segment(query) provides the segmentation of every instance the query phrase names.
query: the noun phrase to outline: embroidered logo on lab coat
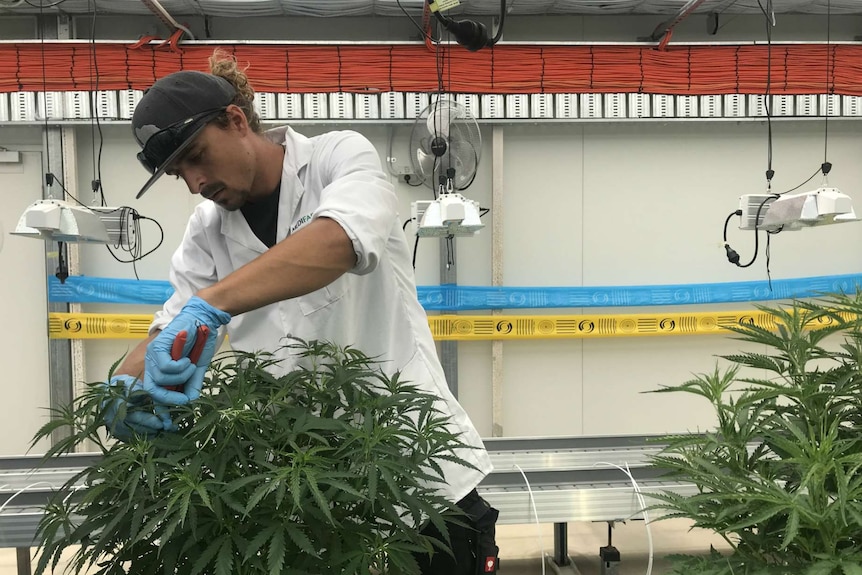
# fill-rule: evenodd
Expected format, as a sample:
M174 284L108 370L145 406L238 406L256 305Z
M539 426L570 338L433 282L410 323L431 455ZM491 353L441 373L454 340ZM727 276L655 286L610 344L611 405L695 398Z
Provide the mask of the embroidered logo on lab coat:
M302 227L306 224L311 221L313 214L308 214L303 216L296 221L292 226L290 231L292 233L296 231Z

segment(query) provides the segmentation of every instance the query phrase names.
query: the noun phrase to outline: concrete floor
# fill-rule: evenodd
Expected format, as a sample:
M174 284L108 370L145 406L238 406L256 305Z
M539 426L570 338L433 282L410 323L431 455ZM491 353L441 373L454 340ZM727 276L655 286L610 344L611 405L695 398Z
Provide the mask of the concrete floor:
M533 525L510 525L498 526L498 544L500 548L500 574L505 575L552 575L556 571L546 564L543 572L542 551L549 556L553 551L553 526L549 524ZM668 562L662 557L675 553L706 553L711 543L719 549L727 548L722 539L704 531L689 531L690 524L680 520L654 522L651 526L654 554L653 575L662 575L667 572ZM607 544L607 525L603 523L572 523L568 525L569 554L577 570L568 568L558 571L563 574L600 575L599 548ZM613 544L621 553L620 575L645 575L647 571L649 547L645 523L640 521L616 525L613 535ZM14 549L0 549L0 575L17 575L16 554ZM62 574L62 564L56 572Z
M550 575L556 572L547 563L543 572L541 545L548 556L553 553L553 525L526 525L522 526L502 526L498 528L498 543L500 547L501 575ZM708 552L711 544L718 549L726 549L727 545L721 538L701 530L691 530L689 521L669 520L651 524L653 551L652 575L662 575L669 571L669 562L663 558L669 554L682 553L699 554ZM565 574L600 575L599 548L607 544L607 523L570 523L568 527L569 556L573 561L576 569L562 569L558 572ZM613 544L621 554L620 575L646 575L649 561L649 540L644 521L634 521L623 524L616 524L613 533Z

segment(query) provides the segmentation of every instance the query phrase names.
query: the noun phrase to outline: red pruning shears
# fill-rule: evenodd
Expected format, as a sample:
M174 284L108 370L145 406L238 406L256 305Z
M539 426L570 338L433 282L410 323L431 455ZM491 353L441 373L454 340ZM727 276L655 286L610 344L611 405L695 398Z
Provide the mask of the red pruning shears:
M209 329L205 324L197 327L195 338L195 342L188 356L192 363L197 363L200 357L209 335ZM171 352L171 356L173 360L177 360L184 356L182 354L186 343L188 335L186 331L182 330L177 334L172 345ZM165 386L166 389L183 393L183 385L175 385L173 386Z

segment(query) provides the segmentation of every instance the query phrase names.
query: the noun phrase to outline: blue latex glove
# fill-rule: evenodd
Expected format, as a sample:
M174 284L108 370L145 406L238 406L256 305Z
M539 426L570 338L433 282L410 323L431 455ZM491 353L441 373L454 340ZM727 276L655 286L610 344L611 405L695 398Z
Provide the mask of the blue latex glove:
M204 377L215 352L218 328L229 323L231 317L228 313L215 308L199 297L193 295L180 312L156 338L148 344L145 359L144 390L151 395L155 402L164 405L183 405L199 397L202 389ZM195 342L197 326L205 325L210 329L207 341L196 364L187 357ZM171 358L171 350L175 339L181 331L187 331L187 339L182 356L178 361ZM165 429L169 429L173 424L164 411L159 414L164 415L163 424ZM183 392L167 390L164 386L183 385Z
M152 413L141 407L150 402L149 398L143 388L143 383L135 377L128 375L119 375L111 378L104 386L114 388L115 393L123 396L106 399L103 404L105 425L111 435L122 441L129 441L135 434L151 439L164 430L163 418ZM167 406L156 406L156 411L164 411L164 416L167 417Z

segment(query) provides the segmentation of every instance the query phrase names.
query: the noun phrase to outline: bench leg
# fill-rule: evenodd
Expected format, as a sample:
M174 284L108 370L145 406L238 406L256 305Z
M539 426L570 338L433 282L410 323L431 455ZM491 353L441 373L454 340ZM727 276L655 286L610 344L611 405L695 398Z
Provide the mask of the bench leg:
M17 563L17 575L31 575L31 566L30 547L16 547Z
M568 554L568 536L567 523L554 523L554 549L553 556L546 555L544 559L551 571L557 575L581 575L575 564L570 558Z
M567 523L554 523L554 548L553 561L559 566L565 566L569 564L570 560L568 556L568 544Z
M619 575L620 571L621 556L619 551L612 543L612 531L615 523L609 520L608 525L608 545L600 548L599 552L601 563L600 575Z

